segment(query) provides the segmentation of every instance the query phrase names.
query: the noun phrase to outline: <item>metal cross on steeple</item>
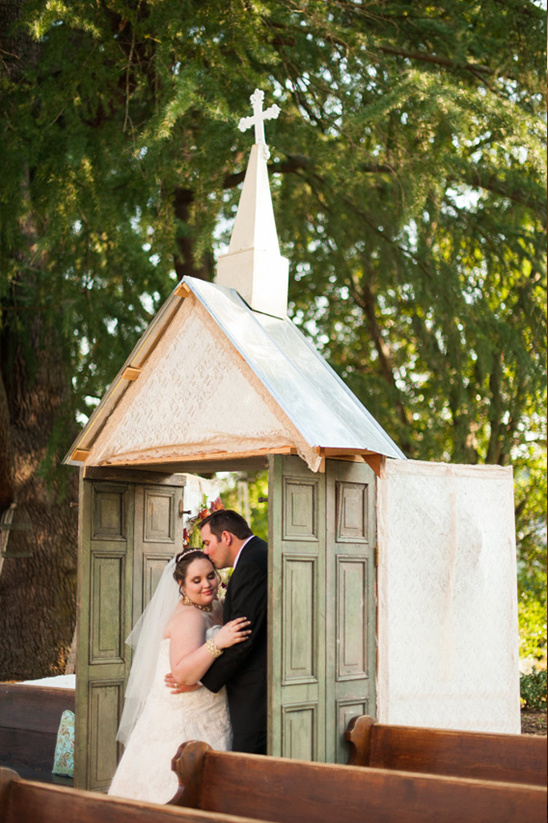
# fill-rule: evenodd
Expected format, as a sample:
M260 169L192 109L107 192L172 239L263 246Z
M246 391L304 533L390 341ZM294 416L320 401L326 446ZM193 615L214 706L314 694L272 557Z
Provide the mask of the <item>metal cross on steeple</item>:
M253 116L241 118L238 127L242 132L253 126L255 130L255 143L262 144L268 157L269 153L266 145L264 127L264 121L267 119L275 119L279 116L280 109L278 105L274 104L267 109L263 111L264 92L258 89L249 97L253 108Z

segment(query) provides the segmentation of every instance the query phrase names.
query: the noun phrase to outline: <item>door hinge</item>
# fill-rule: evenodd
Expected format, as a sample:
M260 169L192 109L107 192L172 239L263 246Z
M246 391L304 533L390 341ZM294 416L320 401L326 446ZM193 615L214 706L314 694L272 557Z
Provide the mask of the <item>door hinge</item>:
M191 510L185 510L183 500L179 501L178 509L178 513L180 518L182 518L184 514L192 514Z

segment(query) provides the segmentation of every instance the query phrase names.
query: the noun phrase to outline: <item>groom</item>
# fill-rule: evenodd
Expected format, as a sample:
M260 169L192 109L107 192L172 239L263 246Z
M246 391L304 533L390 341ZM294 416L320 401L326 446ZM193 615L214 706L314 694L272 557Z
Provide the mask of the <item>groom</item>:
M244 615L251 621L251 635L247 640L224 650L201 679L201 683L212 692L217 692L226 685L233 735L233 751L261 754L266 754L266 661L267 639L267 544L261 538L254 536L245 519L235 511L222 509L214 512L200 523L203 550L218 569L230 567L234 569L228 584L223 610L223 623Z

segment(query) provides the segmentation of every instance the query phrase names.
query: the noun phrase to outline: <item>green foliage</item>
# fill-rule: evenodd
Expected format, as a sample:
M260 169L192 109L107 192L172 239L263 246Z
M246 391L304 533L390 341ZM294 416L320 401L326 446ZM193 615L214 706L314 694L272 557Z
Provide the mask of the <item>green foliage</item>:
M250 478L249 493L249 498L251 517L251 525L254 533L266 541L268 541L268 471L255 473L255 476Z
M518 609L520 636L520 657L526 659L534 659L546 663L547 645L546 633L547 629L546 610L547 606L546 597L546 572L536 574L535 581L538 587L536 591L522 588L519 595Z
M516 513L516 528L518 552L518 610L520 634L520 657L546 662L547 645L547 560L546 525L547 482L544 450L533 444L521 450L514 461ZM538 424L540 432L546 426L543 421Z
M242 480L248 484L249 512L249 524L255 534L268 542L268 471L262 471L254 473L248 473ZM246 513L242 505L242 500L239 493L236 476L231 476L227 479L225 487L220 494L224 507L236 510L245 517Z
M183 273L213 279L213 254L231 228L250 140L235 128L239 117L249 113L249 95L258 86L282 108L281 118L268 124L274 204L282 250L291 262L290 313L362 402L411 458L515 466L521 605L540 599L544 542L538 524L544 519L540 465L545 451L546 351L545 12L532 0L478 3L383 0L374 4L306 0L298 6L288 0L137 3L124 0L57 2L31 0L0 5L2 42L0 144L0 339L5 376L24 350L27 367L39 361L40 346L30 333L38 317L59 336L58 356L73 376L68 411L87 417L163 300ZM257 531L265 529L264 482L251 505ZM4 21L9 9L17 11L17 20ZM69 443L72 435L68 426L59 430ZM225 235L215 239L218 225L226 227Z
M233 476L231 475L225 479L225 482L220 494L224 509L231 509L239 512L244 516L246 515L241 510L237 487Z
M508 8L491 1L464 10L461 3L378 3L374 9L350 3L307 3L298 11L288 2L245 3L54 3L37 0L23 5L17 35L36 42L37 59L3 74L2 209L3 283L18 279L17 302L48 313L63 327L67 345L62 354L73 363L78 410L89 414L88 399L100 396L137 337L174 284L174 271L190 270L212 251L211 234L219 215L233 216L235 197L222 195L232 172L242 168L249 139L234 128L238 116L248 110L248 95L256 84L272 90L282 106L282 118L269 126L274 168L294 170L276 181L279 231L296 274L291 293L295 318L324 343L325 353L357 393L411 455L424 458L508 462L526 397L534 397L542 381L544 269L542 265L544 201L542 142L544 15L531 1ZM42 270L40 281L27 291L18 260L28 241L20 226L31 213Z
M544 669L534 671L528 674L522 674L520 681L520 691L522 707L535 710L542 710L546 711L547 705L547 671Z

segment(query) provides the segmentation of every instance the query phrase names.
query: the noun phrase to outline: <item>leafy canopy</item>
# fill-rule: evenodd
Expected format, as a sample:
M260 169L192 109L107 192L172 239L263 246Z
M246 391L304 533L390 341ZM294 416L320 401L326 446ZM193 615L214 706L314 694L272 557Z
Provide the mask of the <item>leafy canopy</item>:
M267 126L277 223L283 251L291 260L290 312L352 389L411 458L516 464L518 524L525 566L533 573L544 548L538 525L545 507L536 494L544 444L546 310L545 305L545 12L532 0L505 1L309 0L148 0L29 0L9 5L18 12L4 31L0 85L2 100L0 234L0 320L4 336L20 340L31 362L28 328L37 312L60 334L59 355L70 371L75 409L86 416L173 285L182 274L214 278L214 253L229 237L250 140L235 129L239 117L249 113L249 96L257 86L282 107L281 117Z

